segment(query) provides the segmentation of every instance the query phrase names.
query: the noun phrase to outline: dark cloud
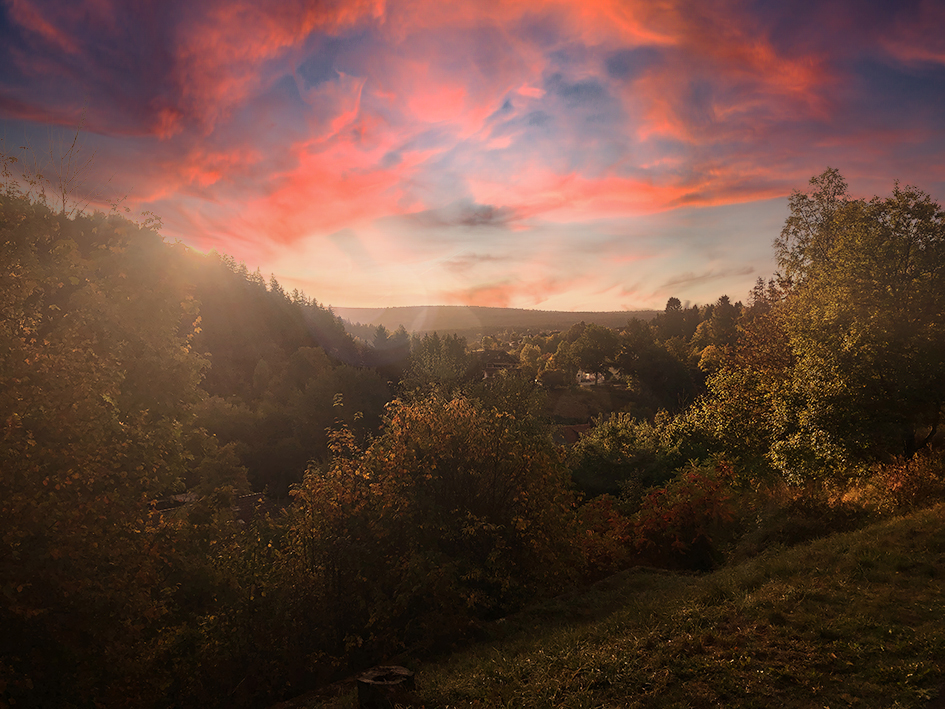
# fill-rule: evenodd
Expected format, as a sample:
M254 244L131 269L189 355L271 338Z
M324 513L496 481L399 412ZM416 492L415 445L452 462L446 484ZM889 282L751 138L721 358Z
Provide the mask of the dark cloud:
M507 36L500 29L493 26L481 26L463 32L463 43L469 50L465 55L447 52L443 57L447 61L454 56L457 64L456 69L467 70L470 60L482 77L493 77L500 76L504 73L509 62L516 64L519 60L510 48Z
M638 47L630 49L624 49L612 52L605 57L605 69L610 77L624 81L634 81L648 70L662 62L663 53L656 47Z
M698 274L691 272L683 273L663 282L658 290L664 291L676 288L680 288L684 289L693 286L701 285L710 282L733 277L753 275L756 268L749 266L744 267L724 269L716 271L708 271Z
M408 215L407 218L422 226L430 228L438 227L491 228L506 229L515 216L514 211L508 208L475 203L467 200L461 200L441 208L433 209Z
M171 2L144 6L129 3L103 4L93 9L83 6L46 2L5 4L0 29L0 62L4 67L0 80L0 92L8 114L28 117L30 113L48 111L52 116L59 115L61 123L74 123L84 114L89 128L102 132L128 135L159 132L169 129L167 123L179 120L186 113L179 101L180 88L173 74L174 25L188 15L184 4Z
M495 263L499 263L506 260L499 257L487 254L476 254L470 253L460 255L449 259L443 262L443 266L448 270L454 273L461 274L465 274L480 264Z
M513 34L534 46L540 48L551 48L560 44L565 33L561 25L561 19L550 11L543 14L528 12L510 28Z
M526 122L529 126L539 127L543 127L549 124L553 120L551 115L544 111L532 111L524 117Z
M906 66L890 61L879 61L874 58L865 58L855 63L852 69L855 76L856 90L851 97L850 113L857 115L861 121L871 123L880 122L892 129L907 127L917 119L926 125L934 124L945 125L945 64L924 63Z
M506 98L498 109L489 116L486 122L491 122L496 121L514 114L514 106L510 98Z
M395 167L401 163L403 159L402 154L398 151L389 151L381 158L381 167L386 169Z
M824 54L836 57L877 52L878 41L898 23L920 22L921 10L928 0L872 0L868 2L831 2L805 3L802 12L795 3L778 0L756 0L749 5L746 16L774 47L785 55Z
M336 79L339 73L358 74L364 71L364 64L371 55L372 45L378 40L368 31L359 31L343 36L315 36L311 42L311 48L307 51L308 56L298 65L297 74L303 79L306 88L315 87L322 83Z
M561 73L556 73L546 78L545 89L563 98L569 107L582 106L589 107L602 104L610 99L608 92L602 84L596 79L584 79L573 82L568 82Z

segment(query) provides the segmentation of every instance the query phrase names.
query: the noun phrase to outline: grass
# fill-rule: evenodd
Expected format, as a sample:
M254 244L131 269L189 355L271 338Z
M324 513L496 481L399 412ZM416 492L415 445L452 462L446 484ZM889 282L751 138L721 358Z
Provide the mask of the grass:
M405 706L462 708L481 707L570 707L575 709L613 707L928 707L945 683L945 504L905 516L789 549L771 550L747 562L698 577L639 569L620 573L589 589L539 604L516 616L491 625L482 640L441 660L423 663L409 658L396 658L417 671L417 688ZM291 703L309 709L349 709L358 705L351 683L336 686L336 694Z

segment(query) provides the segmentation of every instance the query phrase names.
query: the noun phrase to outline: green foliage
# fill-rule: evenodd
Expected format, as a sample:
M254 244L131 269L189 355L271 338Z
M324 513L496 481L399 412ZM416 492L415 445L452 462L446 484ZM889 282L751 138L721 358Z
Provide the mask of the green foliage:
M519 357L522 369L529 378L533 380L537 377L542 366L542 353L541 349L538 345L530 343L524 343L519 353Z
M250 274L244 264L238 264L230 257L211 252L208 256L190 255L188 271L194 285L193 295L200 304L202 322L193 344L196 351L207 354L213 364L201 386L210 394L223 397L238 396L243 402L251 402L257 394L257 368L263 360L270 370L284 367L288 358L302 348L321 349L333 363L361 364L362 355L354 341L347 334L341 321L327 308L297 292L288 296L273 278L268 289L260 273Z
M435 332L413 340L407 369L402 385L404 390L408 392L417 390L424 394L437 389L448 392L482 375L475 369L473 361L468 354L466 339L453 334L441 337Z
M592 323L584 328L580 336L571 346L572 356L580 368L587 372L595 373L595 379L608 371L618 350L619 342L617 335L613 330Z
M692 344L694 348L700 351L709 346L722 348L734 346L738 337L737 322L742 310L741 303L732 304L728 296L724 295L719 298L715 304L707 308L708 317L700 322L692 338Z
M738 344L718 353L719 360L707 381L707 392L679 417L678 424L690 439L697 441L707 451L737 462L737 484L753 489L774 479L781 479L784 473L774 462L771 453L772 444L791 435L797 430L797 413L802 395L793 387L792 374L795 359L784 321L783 303L787 291L772 281L766 284L760 278L751 295L748 307L743 309L738 322Z
M600 417L593 428L583 436L569 451L568 460L574 481L578 488L588 496L604 494L620 495L630 504L635 503L646 488L665 483L674 473L691 459L705 457L705 452L686 439L676 420L666 414L658 415L652 422L637 419L629 414L614 414L607 418Z
M538 383L543 387L549 390L563 388L569 384L568 374L565 370L554 368L546 368L541 371L536 378Z
M321 348L298 348L278 369L269 375L257 398L247 404L238 397L210 397L198 407L198 421L225 443L233 444L242 464L247 467L252 489L265 490L276 497L287 498L290 485L300 482L309 461L324 462L328 457L328 429L339 422L347 423L361 440L377 430L383 408L390 398L389 388L375 371L345 366L333 366Z
M682 340L658 342L653 329L649 324L638 320L631 320L623 334L619 351L615 361L622 373L627 376L638 395L640 410L650 415L655 414L658 410L679 411L692 401L698 389L697 377L702 378L695 362L691 367Z
M365 362L374 366L392 381L400 381L405 374L410 354L410 337L402 324L395 332L391 333L380 324L374 331L372 341L372 347Z
M791 212L776 246L782 273L778 282L759 283L738 322L739 341L713 365L706 393L685 415L686 425L712 451L738 461L742 481L754 486L778 477L796 484L811 479L838 479L855 474L876 460L912 455L930 441L938 428L945 396L945 214L928 196L913 188L895 188L891 197L858 200L847 197L845 181L834 169L812 180L812 194L795 193L790 200Z
M785 304L785 324L796 360L792 383L805 400L798 413L796 434L779 441L772 454L782 468L809 475L825 464L843 470L885 454L910 456L929 441L939 423L945 398L945 212L917 188L896 186L891 196L866 200L848 198L844 181L835 169L811 180L814 191L810 195L795 193L791 199L791 214L776 245L781 269L795 284Z
M658 334L659 339L666 340L677 338L688 341L692 338L702 318L697 305L687 309L683 307L679 299L675 297L670 297L663 312L656 315L650 323Z

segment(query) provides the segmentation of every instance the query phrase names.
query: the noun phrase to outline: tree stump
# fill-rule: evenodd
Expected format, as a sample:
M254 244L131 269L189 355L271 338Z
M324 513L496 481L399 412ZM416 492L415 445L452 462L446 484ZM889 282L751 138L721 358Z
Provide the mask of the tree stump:
M406 668L398 666L378 666L362 674L357 680L359 709L393 709L395 703L402 703L408 700L407 694L414 689L414 673Z

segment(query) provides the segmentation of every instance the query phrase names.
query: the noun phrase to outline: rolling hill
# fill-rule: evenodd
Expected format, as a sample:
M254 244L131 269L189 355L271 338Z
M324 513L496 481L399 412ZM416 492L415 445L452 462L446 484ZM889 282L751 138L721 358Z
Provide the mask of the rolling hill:
M543 331L564 330L579 322L593 323L612 328L624 327L631 318L650 320L658 311L568 312L472 306L407 306L406 307L370 308L332 307L333 312L351 325L375 327L381 325L392 331L403 325L407 331L420 334L429 332L456 333L464 335L489 334L506 330L530 331L537 332Z

